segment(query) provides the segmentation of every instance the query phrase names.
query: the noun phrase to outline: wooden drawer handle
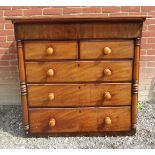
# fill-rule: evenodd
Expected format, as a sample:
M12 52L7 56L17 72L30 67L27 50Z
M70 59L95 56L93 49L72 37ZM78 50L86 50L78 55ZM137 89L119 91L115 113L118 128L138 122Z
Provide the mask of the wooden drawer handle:
M104 97L104 99L109 100L111 99L111 95L110 92L105 92Z
M105 69L104 71L104 75L108 76L112 76L110 75L112 74L110 69Z
M105 47L103 51L103 52L105 55L109 55L111 53L111 49L109 47Z
M109 118L111 117L105 117L105 125L111 125L112 123L111 119Z
M52 55L54 51L55 50L51 47L47 48L47 53L48 55Z
M49 96L48 97L50 101L53 100L54 100L54 93L49 93Z
M56 122L54 118L51 118L49 122L49 126L52 127L54 127L56 124Z
M49 69L47 72L48 77L49 76L53 76L54 74L54 70L53 69Z

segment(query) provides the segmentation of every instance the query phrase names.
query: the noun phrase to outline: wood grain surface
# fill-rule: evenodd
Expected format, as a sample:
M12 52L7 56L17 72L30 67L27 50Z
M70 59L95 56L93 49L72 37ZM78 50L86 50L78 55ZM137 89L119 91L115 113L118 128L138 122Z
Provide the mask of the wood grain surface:
M141 40L140 38L136 38L135 52L134 63L133 79L133 85L132 94L133 92L132 97L132 128L135 129L136 129L137 118L138 108L137 110L138 100L138 90L139 76L139 72L140 56L140 44Z
M50 17L34 17L30 18L12 17L10 18L14 24L15 32L15 38L17 42L19 61L20 76L22 103L25 127L26 134L47 134L56 135L72 133L86 134L93 133L101 134L115 132L132 132L136 130L137 114L139 64L140 48L140 39L142 35L142 27L145 16L129 17L97 17L92 15L82 17L78 16Z
M113 40L95 41L91 40L93 41L81 41L80 44L80 58L83 59L107 59L113 58L111 59L124 58L133 58L134 52L134 44L133 40ZM109 47L111 49L111 53L106 55L105 53L104 55L104 49L105 47Z
M27 81L30 82L75 82L84 81L82 82L91 81L131 81L132 79L132 61L72 61L67 61L63 62L36 62L32 63L28 62L26 63L26 67ZM104 72L105 69L110 69L111 73L111 75L110 76L106 76ZM47 75L49 70L51 70L51 68L54 73L53 72L53 76L49 76Z
M26 60L30 60L47 59L47 60L52 59L77 59L78 55L77 48L77 43L72 41L39 41L26 41L24 42L25 54L25 58ZM53 53L52 54L48 54L47 52L48 48L52 48L53 49Z
M129 131L131 128L131 120L130 107L118 107L116 108L65 108L61 109L63 108L37 109L29 109L30 119L30 132L33 133L56 133L77 132L94 132L115 131ZM111 121L111 125L106 125L105 122L105 118L106 118L109 117ZM55 122L54 126L50 126L50 120L54 120Z
M103 106L124 105L130 105L131 103L131 84L129 83L122 83L112 84L108 83L102 84L103 83L99 84L64 84L36 85L28 85L28 96L29 106L34 107L40 106L41 107L74 107L93 106ZM111 96L111 99L107 99L105 96L105 92L109 92ZM49 98L49 94L50 94L53 93L54 96L51 101Z
M22 105L23 117L24 125L25 133L28 134L29 132L29 122L28 109L27 94L26 80L25 67L24 60L23 49L23 45L21 41L17 41L17 50L18 56L19 72L20 70L19 74L20 82L21 98Z
M121 21L122 23L125 22L141 22L145 21L146 18L150 18L153 16L149 15L145 15L127 16L123 16L119 17L115 16L108 16L104 17L101 15L102 16L97 15L93 14L95 15L77 15L73 15L53 16L37 16L25 17L27 16L21 17L16 16L8 17L4 18L7 20L12 20L13 23L43 23L41 22L49 23L49 22L53 23L58 22L56 23L71 22L88 22L93 21L93 22L97 21L104 22L116 22Z
M87 22L78 23L72 22L74 23L61 23L63 24L55 23L32 23L34 24L28 23L19 23L15 24L16 38L17 39L25 40L26 39L76 39L86 39L90 38L94 39L101 38L109 38L107 39L114 38L131 38L131 39L142 36L141 35L142 26L142 22L123 22L119 21L121 22L91 22L87 23Z

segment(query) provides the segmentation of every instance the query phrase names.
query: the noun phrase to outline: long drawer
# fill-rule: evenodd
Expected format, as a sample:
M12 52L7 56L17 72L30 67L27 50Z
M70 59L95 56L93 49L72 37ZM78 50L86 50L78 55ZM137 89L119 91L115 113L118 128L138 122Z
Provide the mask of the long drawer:
M33 133L54 133L81 132L91 132L116 131L129 131L131 128L131 123L130 116L131 118L130 111L130 107L126 107L120 108L121 107L117 107L115 108L65 108L61 109L61 108L40 109L29 109L30 127L30 132Z
M131 84L129 83L121 83L113 84L107 83L103 84L101 83L99 84L63 84L37 85L28 85L28 96L29 106L32 107L72 107L93 106L104 106L123 105L130 105L131 103Z
M26 68L27 82L79 82L81 81L86 82L92 81L90 82L97 81L131 81L132 79L132 60L130 61L74 61L54 62L35 62L29 63L31 62L26 62Z
M81 41L80 44L80 58L83 59L113 59L128 58L133 58L134 54L134 44L133 40L112 40L96 41L92 40L90 41Z

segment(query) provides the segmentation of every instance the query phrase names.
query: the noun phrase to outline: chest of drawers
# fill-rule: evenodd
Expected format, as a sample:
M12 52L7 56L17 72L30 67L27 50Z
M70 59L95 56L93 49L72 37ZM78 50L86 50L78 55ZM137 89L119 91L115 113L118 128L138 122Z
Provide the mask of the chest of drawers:
M139 57L140 55L140 42L144 17L123 17L119 18L85 17L53 17L45 18L13 18L11 19L14 24L15 30L15 36L17 43L20 77L21 93L24 121L26 134L35 135L40 134L44 135L71 134L100 134L135 133L137 112L138 88Z

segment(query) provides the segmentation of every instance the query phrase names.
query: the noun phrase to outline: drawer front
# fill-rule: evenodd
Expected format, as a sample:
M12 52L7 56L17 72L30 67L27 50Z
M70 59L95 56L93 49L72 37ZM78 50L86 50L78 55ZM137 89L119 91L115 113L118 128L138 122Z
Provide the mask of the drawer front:
M68 84L46 85L28 85L28 96L29 106L34 107L39 107L37 106L44 107L71 107L94 106L104 106L109 105L107 106L118 105L130 105L131 103L131 84L129 83L124 84L119 83L121 84L74 84L66 85Z
M48 59L76 59L77 57L77 44L76 42L66 41L53 42L49 41L30 41L32 42L27 41L25 43L24 41L25 58L27 60Z
M133 58L134 52L134 42L131 40L125 41L121 41L115 40L113 41L82 41L80 44L80 53L81 59L106 59L110 58L114 59L121 58Z
M16 34L16 40L35 39L87 39L91 38L95 39L102 38L130 38L134 38L141 37L142 23L143 22L132 22L128 21L124 22L119 21L115 22L107 21L109 22L94 22L96 21L89 22L85 21L81 22L76 22L72 21L74 22L62 23L51 23L49 22L48 24L43 22L29 23L17 23L15 24Z
M30 118L30 132L33 133L50 133L81 132L90 132L117 131L126 131L130 130L130 107L126 107L120 108L121 107L118 107L114 108L70 108L64 109L60 108L42 109L31 109L29 110Z
M131 81L132 79L132 61L83 61L75 62L67 61L65 62L50 62L26 63L26 67L27 81L30 82L74 82L85 81L83 82L90 81Z

